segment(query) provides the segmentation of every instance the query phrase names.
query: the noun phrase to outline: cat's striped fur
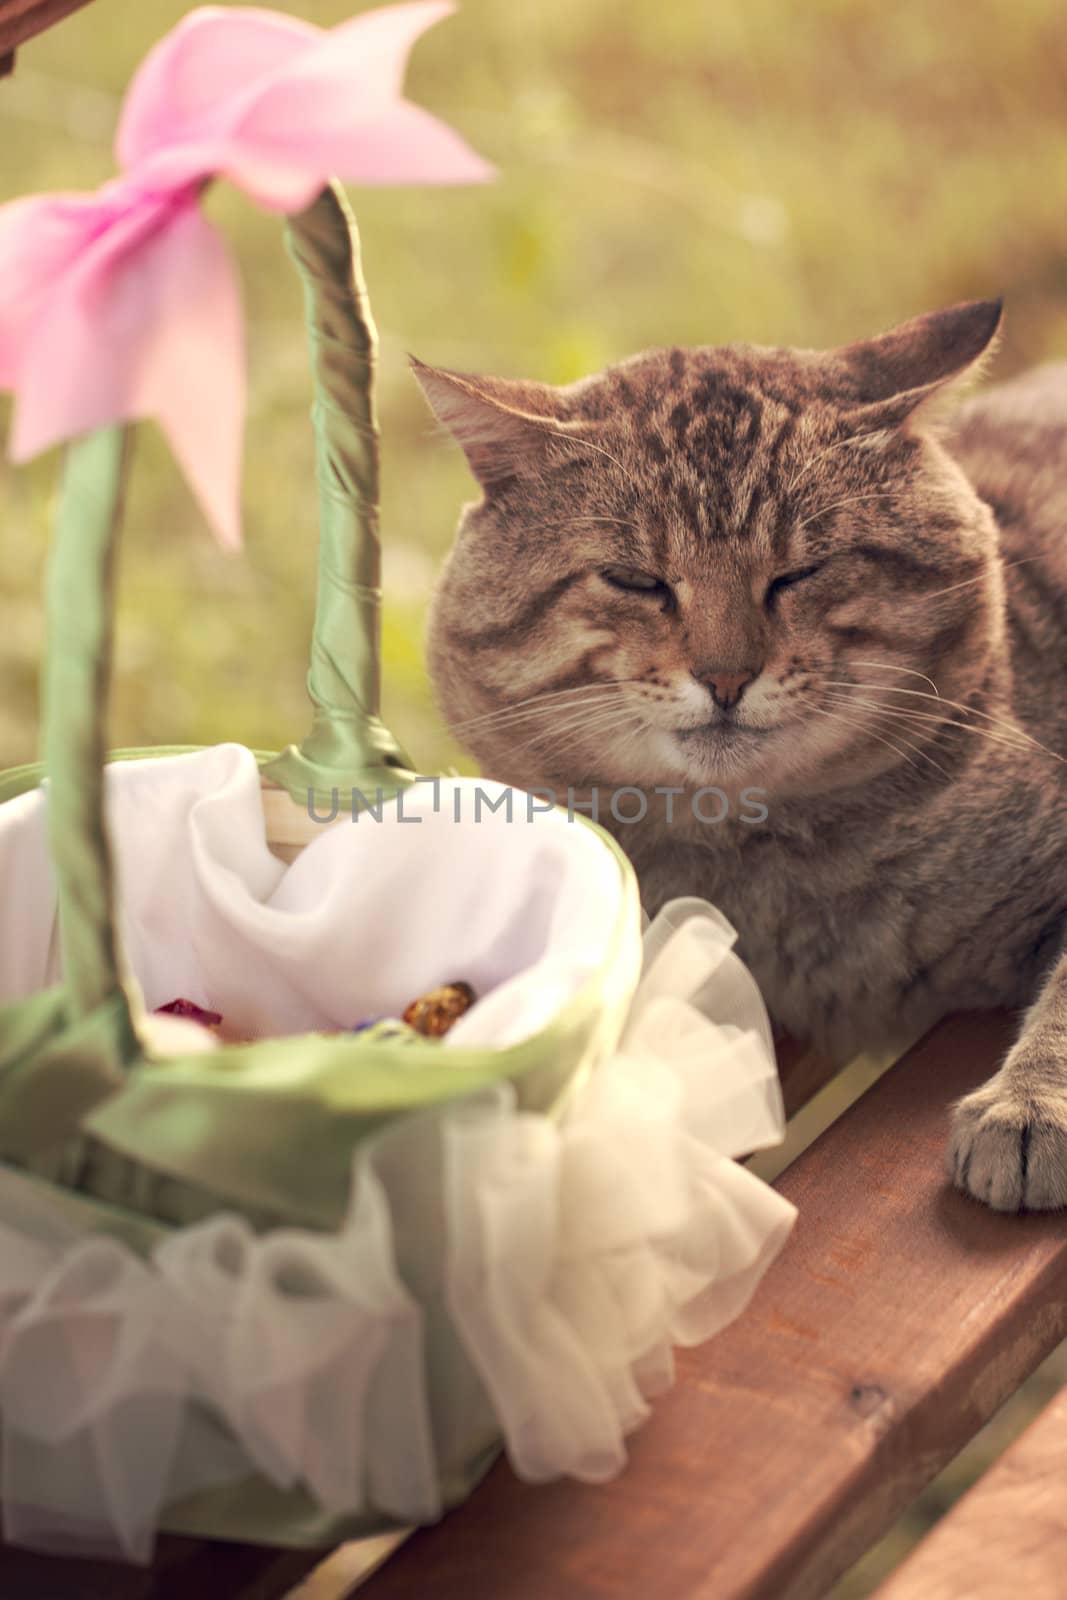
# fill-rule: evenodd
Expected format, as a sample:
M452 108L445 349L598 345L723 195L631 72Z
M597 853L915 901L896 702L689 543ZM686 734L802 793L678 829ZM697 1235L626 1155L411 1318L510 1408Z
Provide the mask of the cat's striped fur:
M436 413L462 444L485 497L465 510L435 598L430 637L431 666L449 723L491 776L529 788L641 786L651 803L641 823L611 825L635 862L649 909L676 894L704 894L729 915L777 1023L838 1053L895 1043L955 1008L1034 1005L1002 1070L956 1110L949 1162L957 1183L1000 1209L1067 1205L1067 582L1067 369L1045 369L952 409L955 380L973 371L997 331L1000 305L982 302L926 316L878 338L826 353L746 347L655 350L566 389L415 368ZM730 795L732 816L716 825L695 821L688 799L710 784ZM767 822L755 826L738 801L746 788L766 790Z

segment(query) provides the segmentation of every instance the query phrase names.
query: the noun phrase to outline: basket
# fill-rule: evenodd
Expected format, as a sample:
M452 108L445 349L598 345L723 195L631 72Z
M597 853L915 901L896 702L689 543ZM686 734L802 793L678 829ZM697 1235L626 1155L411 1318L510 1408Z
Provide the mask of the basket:
M617 844L592 824L469 780L422 781L379 717L378 443L372 391L375 345L352 216L336 183L284 227L304 287L312 366L320 528L317 600L308 684L315 715L307 737L279 754L255 755L234 744L203 752L123 751L105 768L104 704L110 667L112 584L129 430L106 426L69 447L48 581L42 765L0 779L0 1311L5 1536L47 1548L149 1560L156 1530L312 1546L439 1516L471 1490L502 1444L526 1476L610 1476L623 1462L622 1436L648 1413L644 1396L670 1380L670 1343L701 1338L738 1313L790 1229L794 1210L728 1159L780 1137L781 1108L765 1012L721 918L700 905L660 918L643 946L635 876ZM207 896L168 917L153 884L186 837L203 884L240 880L241 933L210 925L231 1004L240 1009L253 953L265 964L260 996L268 1036L214 1050L153 1050L145 1014L163 994L153 939L179 964L208 926ZM337 1034L337 935L303 943L303 967L293 981L271 943L281 924L300 939L339 884L361 927L361 967L377 970L388 1011L410 982L467 975L489 992L446 1044ZM403 936L432 899L442 948ZM313 820L352 791L363 808L359 825ZM454 822L480 792L487 802L478 834ZM465 948L484 971L449 974ZM419 944L402 983L390 973Z

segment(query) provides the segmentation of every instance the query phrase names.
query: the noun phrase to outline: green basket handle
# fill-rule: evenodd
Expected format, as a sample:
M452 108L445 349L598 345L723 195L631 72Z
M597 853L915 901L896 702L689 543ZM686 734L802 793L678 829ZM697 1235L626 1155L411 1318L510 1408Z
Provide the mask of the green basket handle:
M129 429L115 425L74 441L68 452L46 587L47 639L43 701L43 754L48 783L48 839L55 874L64 972L62 988L0 1009L0 1155L17 1158L46 1110L53 1142L74 1131L85 1109L115 1087L116 1074L144 1055L132 1019L116 931L112 860L105 823L104 782L106 706L111 667L115 557L128 455ZM312 360L320 529L318 588L308 685L315 710L311 730L300 745L261 762L263 773L303 805L337 785L392 795L415 779L407 759L380 719L380 546L378 530L378 436L373 396L376 337L360 269L356 224L339 186L331 183L305 212L286 221L287 244L303 280ZM63 1092L54 1071L62 1060Z
M47 823L50 853L56 878L65 988L72 1020L88 1016L122 989L116 932L112 857L104 816L105 707L112 662L115 560L131 431L117 425L76 440L69 448L46 587L47 634L43 694L43 757L48 779ZM137 1051L131 1025L123 1056Z
M264 765L263 772L306 808L311 792L321 801L331 788L358 788L369 797L379 789L387 799L414 780L410 762L380 719L380 657L381 551L378 524L379 474L378 430L373 389L377 341L361 267L355 219L339 186L332 183L302 215L287 222L287 245L302 278L315 393L311 422L315 433L320 524L318 587L307 687L315 708L312 728L302 742Z

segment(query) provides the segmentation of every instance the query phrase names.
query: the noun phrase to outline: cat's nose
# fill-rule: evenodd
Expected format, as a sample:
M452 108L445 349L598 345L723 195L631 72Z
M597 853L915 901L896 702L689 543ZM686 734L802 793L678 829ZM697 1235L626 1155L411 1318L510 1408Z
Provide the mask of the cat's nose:
M722 709L729 709L738 703L748 685L752 683L758 675L758 669L750 668L743 668L734 670L711 670L702 674L702 680L708 687L715 705Z

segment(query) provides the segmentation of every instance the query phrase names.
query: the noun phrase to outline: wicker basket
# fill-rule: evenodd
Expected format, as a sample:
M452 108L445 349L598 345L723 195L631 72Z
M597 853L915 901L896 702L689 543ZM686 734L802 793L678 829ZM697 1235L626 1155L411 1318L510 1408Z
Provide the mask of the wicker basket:
M174 1230L225 1209L244 1215L256 1229L297 1225L328 1230L342 1220L353 1152L368 1140L386 1140L395 1121L501 1081L513 1083L519 1107L552 1113L581 1069L614 1047L639 974L640 930L636 888L629 864L609 837L584 822L569 830L576 848L603 850L617 887L617 911L602 949L592 952L591 975L545 1029L509 1048L442 1052L434 1043L401 1046L311 1035L271 1039L162 1063L146 1056L116 934L115 899L105 815L103 707L109 672L112 574L126 453L126 429L115 427L77 441L69 450L47 591L49 642L45 673L43 763L48 785L48 835L58 902L63 977L60 985L0 1006L0 1217L16 1216L43 1236L104 1235L146 1255ZM314 707L313 728L299 746L259 759L268 841L286 862L323 829L309 818L309 794L324 805L333 789L396 794L415 779L411 765L379 719L379 579L377 434L372 391L375 339L360 273L356 232L342 193L331 185L306 212L286 222L289 249L303 280L312 358L321 529L317 603L308 684ZM432 1205L423 1205L396 1228L396 1268L426 1313L425 1369L441 1507L468 1492L499 1446L492 1407L442 1306L420 1290L416 1261L439 1241ZM200 1535L317 1544L393 1525L394 1519L369 1493L359 1511L325 1510L302 1485L285 1488L251 1475L170 1506L162 1527ZM262 1185L262 1161L289 1128L300 1160ZM0 780L0 799L7 801L40 783L42 770L24 767ZM339 1105L334 1087L341 1072L371 1086ZM205 1145L173 1133L183 1116L212 1131ZM123 760L172 752L119 751Z

